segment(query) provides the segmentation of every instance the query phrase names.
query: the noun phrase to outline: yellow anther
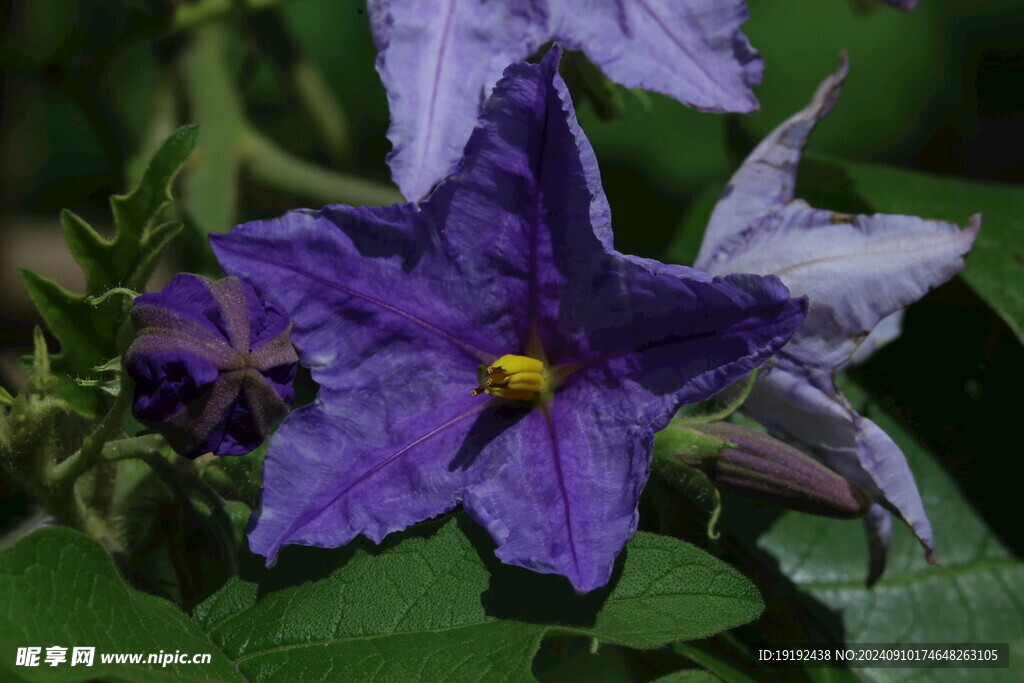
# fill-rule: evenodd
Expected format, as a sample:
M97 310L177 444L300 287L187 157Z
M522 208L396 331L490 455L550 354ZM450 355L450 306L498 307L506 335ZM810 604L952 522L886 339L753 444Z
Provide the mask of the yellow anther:
M522 372L541 373L543 370L543 362L529 357L509 354L503 356L486 369L488 374L503 373L510 375Z
M519 400L530 400L536 393L545 391L548 385L544 375L544 366L542 362L530 357L514 355L504 355L486 369L486 377L482 380L481 385L473 390L473 396L483 393L500 398Z

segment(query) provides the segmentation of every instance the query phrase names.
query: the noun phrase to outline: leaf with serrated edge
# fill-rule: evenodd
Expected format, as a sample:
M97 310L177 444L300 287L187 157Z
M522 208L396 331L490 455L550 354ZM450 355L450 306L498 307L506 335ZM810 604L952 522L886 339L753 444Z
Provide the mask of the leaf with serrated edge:
M194 149L198 134L198 125L187 125L178 129L167 139L154 156L137 188L128 195L116 195L110 198L116 231L115 244L126 242L136 245L141 242L146 230L172 198L170 190L171 184Z
M72 254L86 276L87 291L97 293L114 285L117 279L116 273L109 271L111 243L98 234L85 220L68 210L63 210L61 214L61 222L66 241Z
M173 133L156 153L137 188L130 194L110 198L115 221L115 237L107 241L82 219L69 211L62 212L61 221L69 248L86 275L87 295L100 296L115 286L141 290L151 274L162 251L181 228L180 224L170 223L150 227L171 198L170 186L194 147L198 130L196 126L184 126ZM30 271L22 270L22 279L29 294L50 330L60 343L61 355L55 358L54 369L59 376L57 394L68 401L77 412L87 417L94 417L103 409L104 401L94 388L86 386L76 380L92 378L94 368L119 353L116 334L128 310L123 301L107 301L98 307L88 303L85 296L71 293L55 282Z
M97 330L93 308L79 295L72 294L55 282L26 269L21 269L21 277L29 295L49 329L61 343L62 355L71 368L84 372L104 362L111 354L106 354L107 350L97 345L98 332L105 332L112 335L115 329ZM105 321L109 326L112 321Z
M180 233L183 227L182 223L165 223L153 229L142 242L140 250L140 256L135 265L134 269L128 279L130 283L138 285L147 282L156 266L158 259L169 242Z
M30 680L237 681L242 680L225 656L212 644L194 621L167 601L138 592L125 584L108 554L98 544L77 532L56 527L36 531L0 553L0 680ZM210 664L103 664L99 655L115 653L158 653L210 653ZM18 647L42 647L41 664L45 657L45 648L56 645L67 648L67 662L54 668L44 665L36 668L15 666ZM72 647L96 647L93 667L70 666Z
M1022 661L1024 650L1024 563L1012 556L982 522L941 467L891 418L871 402L867 415L891 436L906 454L917 479L936 537L936 554L943 566L933 567L924 564L918 544L905 529L897 528L885 573L872 590L864 588L867 557L863 531L857 524L788 512L781 516L756 544L779 560L781 574L792 580L800 591L839 614L847 643L870 643L1009 642L1011 661ZM871 669L872 681L895 681L911 677L933 681L975 681L982 670L966 668L938 670L902 669ZM985 669L985 680L1016 680L1012 670ZM851 386L845 392L857 404L863 399L863 392Z

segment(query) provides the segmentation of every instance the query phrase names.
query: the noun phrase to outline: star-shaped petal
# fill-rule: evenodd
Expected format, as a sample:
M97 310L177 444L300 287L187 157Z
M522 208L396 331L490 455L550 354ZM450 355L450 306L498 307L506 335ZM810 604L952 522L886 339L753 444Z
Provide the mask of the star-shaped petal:
M606 0L505 0L496 3L483 0L371 0L368 5L379 54L376 66L388 93L392 121L389 136L394 148L388 158L395 182L409 200L418 200L455 167L480 112L480 107L508 63L529 57L550 40L584 52L613 79L628 87L658 91L704 111L754 111L758 106L750 88L760 82L764 65L738 28L748 18L744 0Z
M831 467L871 491L879 502L910 525L931 560L933 549L932 532L914 480L900 449L877 425L857 413L835 386L834 374L853 358L865 341L871 349L897 336L903 309L958 273L980 227L976 216L965 231L951 223L901 215L847 215L811 207L794 196L797 165L807 138L817 122L833 108L848 69L844 56L841 68L820 86L810 106L780 125L755 149L730 181L712 215L696 265L714 274L745 272L778 275L794 294L807 296L810 302L808 318L779 355L774 366L760 378L743 410L820 456ZM882 514L877 511L867 518L876 536L874 547L881 550L887 543ZM876 552L874 570L881 571L881 557Z
M327 207L248 224L211 239L225 270L246 279L291 316L300 357L321 387L316 401L288 417L269 445L260 512L249 539L253 550L272 558L284 543L339 546L362 534L374 539L461 505L493 535L502 561L567 577L580 593L607 583L616 556L636 529L638 497L648 477L654 431L662 429L681 404L706 399L766 360L804 319L805 301L792 299L777 278L742 275L714 278L693 269L624 256L613 250L608 210L592 149L576 123L569 95L557 71L557 47L539 65L513 64L496 87L457 170L424 203L378 208ZM517 365L533 390L510 388Z

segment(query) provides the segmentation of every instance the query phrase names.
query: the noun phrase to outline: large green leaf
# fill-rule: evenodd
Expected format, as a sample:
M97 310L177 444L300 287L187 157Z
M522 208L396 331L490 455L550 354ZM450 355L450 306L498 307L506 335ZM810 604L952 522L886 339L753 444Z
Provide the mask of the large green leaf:
M845 642L904 643L1009 642L1011 661L1022 661L1024 648L1024 564L1008 552L963 499L952 479L896 422L854 390L847 389L846 394L866 407L862 410L896 440L910 460L935 531L937 557L943 566L933 567L926 564L919 545L901 524L895 531L887 570L873 589L864 588L868 557L863 531L859 525L794 513L784 513L756 543L778 561L780 573L792 581L810 610L816 604L837 612ZM869 669L871 680L890 681L926 676L927 680L1015 680L1016 673L1003 669L955 669L923 671L919 669Z
M798 195L827 208L846 209L833 204L837 201L861 202L878 212L912 214L930 218L949 220L965 225L969 217L977 213L982 214L982 226L963 273L964 279L1007 323L1017 336L1024 342L1024 188L988 182L932 175L908 170L810 155L801 169Z
M228 659L214 647L196 623L167 601L141 593L125 585L109 555L97 543L78 533L64 528L49 528L30 535L0 553L0 595L4 596L0 616L0 678L7 680L137 680L141 681L182 680L241 680ZM123 653L173 653L177 650L188 654L211 653L209 664L104 664L100 655ZM67 647L67 662L56 666L16 667L16 653L18 647L42 647L41 663L44 659L47 646ZM70 666L72 647L96 647L93 667Z
M497 563L487 539L474 526L453 520L435 531L430 524L384 551L366 546L332 553L298 548L262 581L233 581L197 609L196 616L244 675L252 679L272 675L293 681L330 677L353 680L529 680L530 663L542 637L550 631L578 634L637 648L653 648L671 641L698 638L749 621L759 614L763 604L752 585L733 569L699 549L675 539L640 532L630 544L613 588L582 596L575 595L561 577L543 576ZM309 582L310 567L316 567L322 578ZM283 579L294 585L272 590Z
M610 588L579 597L561 577L539 575L498 563L485 533L459 518L443 525L427 524L379 548L365 543L334 551L300 548L289 551L277 568L234 579L195 610L196 623L168 603L125 586L109 557L96 543L75 532L53 527L33 534L0 554L0 593L7 597L0 627L0 671L32 678L79 680L95 677L145 681L166 678L237 680L239 673L247 679L304 680L531 680L530 667L542 637L552 632L580 635L635 648L654 648L669 642L703 637L754 619L764 606L754 586L735 570L701 550L676 539L641 533L630 543ZM96 667L25 668L12 665L17 646L96 646ZM102 665L101 653L160 652L211 653L210 665Z

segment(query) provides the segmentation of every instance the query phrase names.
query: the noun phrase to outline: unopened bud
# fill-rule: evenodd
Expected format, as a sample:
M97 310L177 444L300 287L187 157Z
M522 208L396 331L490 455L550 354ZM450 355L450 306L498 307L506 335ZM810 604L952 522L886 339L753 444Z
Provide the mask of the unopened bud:
M704 424L688 424L681 428L725 443L724 447L716 454L679 452L675 455L680 461L705 473L715 485L764 502L823 516L841 518L864 517L871 505L871 499L866 491L801 451L766 434L731 423L716 422Z
M220 455L238 455L250 452L264 440L275 422L286 414L293 399L292 383L297 369L297 356L290 342L290 321L279 309L259 299L251 286L234 276L215 281L197 275L179 274L161 292L139 296L133 304L132 319L138 334L125 356L128 373L136 382L132 412L137 419L165 436L176 452L191 458L210 452Z

